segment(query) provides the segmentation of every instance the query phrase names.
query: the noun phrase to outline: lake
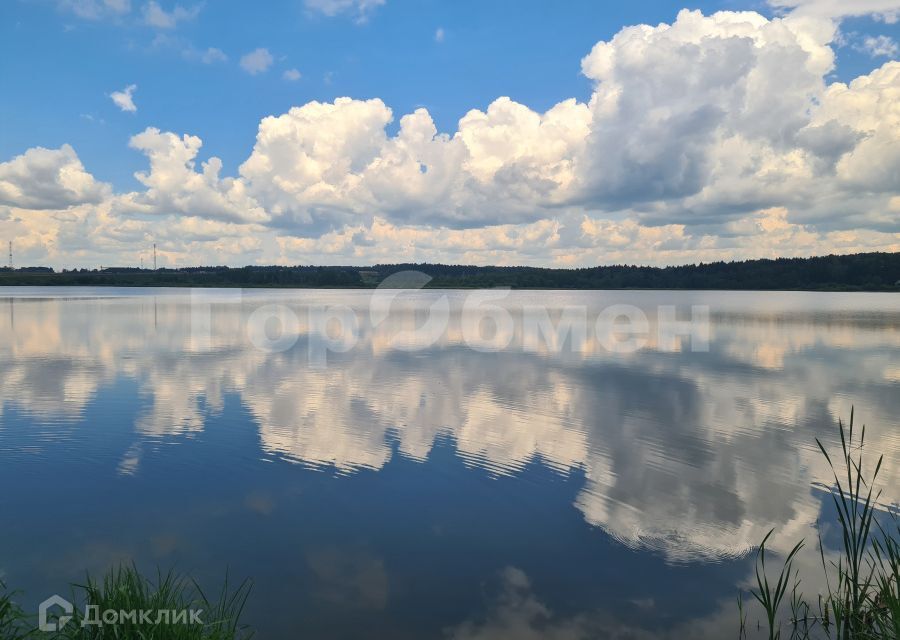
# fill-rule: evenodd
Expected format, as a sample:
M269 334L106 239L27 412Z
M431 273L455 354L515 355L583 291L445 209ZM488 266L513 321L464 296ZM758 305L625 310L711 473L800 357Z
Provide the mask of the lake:
M815 542L817 520L833 520L829 470L814 441L835 445L837 419L851 413L867 425L866 448L885 455L883 509L900 499L900 295L867 293L612 291L518 291L206 290L71 288L0 288L0 578L24 593L28 608L91 573L131 560L147 572L175 567L206 585L251 577L254 585L245 620L264 638L736 638L736 593L752 581L755 545L775 527L774 549L782 552L802 538ZM799 560L814 593L819 553L811 543ZM827 555L839 547L834 527L820 526Z

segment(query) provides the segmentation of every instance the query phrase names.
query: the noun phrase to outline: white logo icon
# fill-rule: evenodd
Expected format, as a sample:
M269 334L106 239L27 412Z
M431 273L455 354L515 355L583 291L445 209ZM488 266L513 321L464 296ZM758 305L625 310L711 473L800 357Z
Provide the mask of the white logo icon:
M39 630L43 632L51 632L61 630L71 619L74 607L70 602L58 595L54 595L41 603L39 606ZM48 616L49 610L54 607L60 607L65 615L60 615L52 622L48 620Z

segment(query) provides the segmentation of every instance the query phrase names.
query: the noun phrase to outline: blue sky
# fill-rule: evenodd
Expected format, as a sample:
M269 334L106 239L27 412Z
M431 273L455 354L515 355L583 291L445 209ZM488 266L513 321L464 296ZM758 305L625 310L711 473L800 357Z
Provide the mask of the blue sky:
M166 30L144 24L137 6L130 17L89 20L50 2L12 0L4 5L2 75L10 88L0 104L0 116L5 124L0 141L0 159L16 155L35 145L54 147L70 142L97 177L129 190L139 186L131 175L146 165L141 155L127 150L127 138L148 126L199 135L206 152L223 158L225 172L234 172L252 148L259 119L311 100L328 101L340 96L363 98L379 97L399 115L427 106L441 132L454 132L459 118L472 108L483 109L498 96L508 96L541 112L565 97L589 98L592 83L580 73L579 62L596 41L612 37L623 25L670 22L685 5L709 13L722 9L752 9L771 16L774 11L763 2L566 2L563 7L545 0L524 0L514 3L477 1L393 0L368 12L363 22L352 9L331 17L306 7L301 0L258 3L215 1L181 5L200 7L198 15ZM835 76L846 81L879 65L879 60L848 47L841 48ZM240 69L240 56L263 46L275 59L269 71L252 76ZM137 113L121 113L111 101L108 94L134 83ZM899 28L866 18L847 23L854 30L897 37ZM210 64L185 59L186 51L202 52L211 47L221 50L229 60ZM299 81L286 81L281 74L295 68L303 74ZM443 42L436 42L437 29L443 29ZM171 11L173 2L160 5Z
M148 168L146 155L128 145L131 138L149 127L202 139L198 162L214 156L222 159L221 176L236 176L255 146L260 119L315 101L330 103L339 97L379 99L393 111L393 121L384 127L388 137L398 134L400 117L424 106L440 133L456 134L460 118L472 109L485 110L497 97L506 96L540 114L569 97L588 104L597 84L581 72L581 61L598 41L609 41L628 25L674 23L684 2L520 2L409 0L293 0L260 3L120 0L9 0L2 6L0 72L4 87L0 108L0 161L12 159L35 147L54 149L70 144L86 171L117 194L145 188L133 174ZM862 0L874 9L858 16L836 15L829 0L775 0L779 7L760 0L689 4L707 17L718 11L755 11L770 19L802 11L834 22L837 34L828 45L836 54L835 65L822 76L825 83L845 82L870 73L896 57L900 30L891 0ZM242 62L243 56L264 48L272 62L252 72ZM110 96L133 85L134 112L120 109ZM328 228L339 229L343 219Z

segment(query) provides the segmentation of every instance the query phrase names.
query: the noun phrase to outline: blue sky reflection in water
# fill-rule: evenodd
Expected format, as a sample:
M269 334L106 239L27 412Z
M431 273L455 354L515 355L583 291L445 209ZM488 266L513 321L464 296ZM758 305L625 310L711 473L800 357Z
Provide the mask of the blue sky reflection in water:
M19 290L0 290L0 485L4 525L0 530L0 576L27 593L29 606L85 575L131 559L143 568L175 566L212 585L229 572L256 582L247 618L263 638L286 637L301 629L311 637L587 638L628 632L630 637L732 637L735 627L734 592L752 576L752 547L773 526L778 550L810 535L827 497L815 486L829 479L813 437L833 441L835 421L855 404L873 450L886 454L885 502L896 502L900 453L900 297L890 294L623 292L511 292L502 303L517 321L525 306L584 307L592 314L615 303L634 304L651 315L660 304L711 306L709 351L662 350L652 340L635 354L610 353L592 335L558 349L525 349L517 328L508 348L478 351L465 344L457 331L466 292L431 291L403 294L379 326L369 323L369 291L245 291L237 304L231 292L211 292L210 338L201 345L191 333L190 292L166 290ZM346 304L359 318L358 342L347 353L329 353L326 368L310 368L306 309L315 304ZM275 303L289 306L299 319L297 343L287 351L271 353L253 346L245 326L254 309ZM409 351L391 339L398 329L420 326L426 309L442 295L449 300L450 327L432 347ZM799 562L815 589L817 553L813 548Z

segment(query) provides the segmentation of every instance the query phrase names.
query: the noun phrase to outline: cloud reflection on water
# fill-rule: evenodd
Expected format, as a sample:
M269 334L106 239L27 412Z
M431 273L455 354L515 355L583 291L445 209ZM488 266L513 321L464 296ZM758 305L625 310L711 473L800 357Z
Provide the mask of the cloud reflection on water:
M515 474L535 459L562 474L582 472L586 481L574 503L586 520L631 547L655 549L671 561L741 556L775 525L787 540L801 537L818 516L819 503L808 487L830 478L812 444L814 435L829 437L831 426L854 403L864 411L871 446L887 455L885 485L900 486L896 462L900 456L900 437L891 421L900 409L896 364L900 350L900 314L896 297L819 294L825 309L803 309L790 294L691 294L712 307L712 340L708 353L658 351L653 343L633 354L611 354L591 339L555 349L522 348L522 335L511 336L511 348L492 353L468 349L459 334L459 304L450 305L456 320L434 345L424 350L399 349L393 335L421 324L419 311L439 293L415 292L376 328L362 322L358 344L347 354L330 354L326 369L309 368L304 307L325 297L365 310L367 292L255 293L236 305L226 300L212 305L210 341L200 349L192 339L186 295L82 300L15 300L15 318L1 326L0 417L11 408L32 416L46 439L53 440L53 428L77 423L97 393L120 378L135 380L143 407L134 424L134 445L120 453L119 473L138 474L145 441L176 441L204 431L207 416L222 411L225 396L235 393L256 421L262 454L344 474L383 468L392 457L392 441L402 456L424 463L439 437L448 436L465 462L499 475ZM297 310L299 336L293 349L271 354L253 347L246 334L247 316L272 300ZM649 308L664 293L516 293L505 300L512 309L534 304L599 306L620 299Z

